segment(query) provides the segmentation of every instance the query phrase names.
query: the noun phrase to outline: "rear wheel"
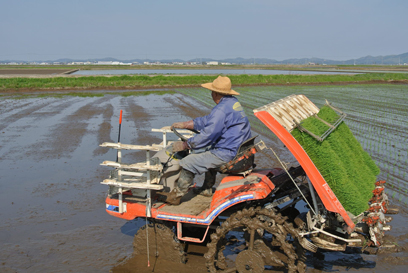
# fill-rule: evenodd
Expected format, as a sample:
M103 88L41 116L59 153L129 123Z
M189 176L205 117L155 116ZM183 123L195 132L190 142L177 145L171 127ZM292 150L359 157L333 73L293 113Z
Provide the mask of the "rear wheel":
M169 223L152 222L140 228L135 236L133 244L134 250L134 254L139 255L148 255L150 259L163 259L182 263L186 263L186 254L184 251L184 247L176 237L172 227Z
M274 270L279 269L291 272L305 272L305 264L299 258L304 259L304 250L297 242L299 236L297 231L292 224L287 222L286 218L272 210L257 208L251 208L239 211L231 215L211 236L211 242L207 245L208 251L205 255L207 267L211 273L220 272L248 272L259 273L264 272L266 265L273 266ZM245 249L240 252L232 263L227 261L223 253L227 245L226 238L227 234L234 231L243 231L246 244Z

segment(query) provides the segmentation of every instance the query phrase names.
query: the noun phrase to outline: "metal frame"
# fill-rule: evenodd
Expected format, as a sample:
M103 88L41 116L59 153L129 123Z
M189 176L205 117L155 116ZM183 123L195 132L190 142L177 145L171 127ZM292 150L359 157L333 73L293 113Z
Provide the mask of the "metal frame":
M150 151L158 151L166 147L170 142L167 141L167 133L173 133L169 125L160 129L152 129L153 132L162 132L163 136L163 140L161 144L143 145L136 145L117 143L112 143L106 142L99 145L102 147L112 148L117 150L117 162L113 161L105 161L100 165L114 167L117 171L117 179L105 179L101 184L118 187L118 210L120 215L126 212L126 205L123 201L123 192L129 189L146 189L146 217L152 217L151 208L152 204L151 197L151 190L159 190L163 189L163 185L159 185L161 175L160 174L163 168L161 164L155 165L150 165ZM127 164L122 163L122 150L146 150L146 161L141 163ZM185 137L191 137L193 132L186 130L179 130L180 133L186 134ZM155 178L152 178L151 171L159 173ZM123 169L127 169L138 170L139 172L124 171ZM128 178L123 178L123 176L139 177L139 179L135 178L130 179ZM145 180L140 178L146 178L146 182Z
M317 116L317 114L311 115L314 117L325 124L330 128L320 136L318 136L313 133L302 126L300 125L303 123L298 123L295 119L294 122L299 130L307 133L313 137L317 140L321 142L323 142L325 138L327 138L340 124L345 118L348 115L334 107L326 100L326 104L325 105L329 106L329 107L340 114L339 118L333 123L335 124L331 124Z
M207 226L205 233L202 239L190 237L182 237L182 222L177 222L177 235L179 240L191 242L198 243L202 243L205 239L207 235L208 231L210 227L210 225Z

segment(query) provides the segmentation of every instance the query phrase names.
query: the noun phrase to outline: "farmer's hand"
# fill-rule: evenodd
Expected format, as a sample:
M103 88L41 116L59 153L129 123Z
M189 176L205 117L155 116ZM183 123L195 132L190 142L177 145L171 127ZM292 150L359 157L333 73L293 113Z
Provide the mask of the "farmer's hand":
M173 129L174 128L185 129L184 124L184 122L176 122L172 124L170 128L172 131Z
M187 146L187 142L179 141L177 141L172 144L172 152L174 153L185 150L189 149L188 144Z
M181 122L177 122L172 124L170 128L173 132L173 128L186 129L188 129L193 130L194 128L194 124L193 120L189 120L191 121Z

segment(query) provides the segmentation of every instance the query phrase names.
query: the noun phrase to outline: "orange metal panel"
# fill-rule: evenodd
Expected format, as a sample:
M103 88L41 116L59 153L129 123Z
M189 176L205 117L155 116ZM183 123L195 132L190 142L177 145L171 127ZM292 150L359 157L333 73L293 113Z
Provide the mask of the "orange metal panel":
M121 213L107 209L106 210L107 213L113 216L124 219L128 220L132 220L136 217L145 217L146 215L146 207L144 204L134 203L129 203L131 202L127 203L127 211L123 213ZM116 199L112 199L108 197L107 196L106 201L105 201L107 205L115 206L119 206L119 201ZM152 210L152 215L153 213L153 208ZM155 209L156 215L157 213Z
M354 229L355 225L329 186L312 161L302 147L292 135L266 111L260 111L254 113L256 117L262 121L284 144L296 158L306 173L327 210L340 214L351 229Z
M152 218L170 221L188 223L192 223L202 225L209 225L221 213L230 207L242 202L259 199L264 199L274 189L274 185L267 176L268 172L277 173L281 172L278 170L266 170L252 173L251 176L257 176L260 180L258 183L243 185L229 187L215 192L209 208L198 215L191 215L175 213L159 212L157 208L152 208L151 212ZM107 213L113 216L127 220L131 220L140 217L146 217L146 207L144 203L126 202L126 212L121 214L116 210L119 204L119 200L106 197L106 204L111 207L106 209ZM220 183L225 183L244 178L241 176L226 176Z

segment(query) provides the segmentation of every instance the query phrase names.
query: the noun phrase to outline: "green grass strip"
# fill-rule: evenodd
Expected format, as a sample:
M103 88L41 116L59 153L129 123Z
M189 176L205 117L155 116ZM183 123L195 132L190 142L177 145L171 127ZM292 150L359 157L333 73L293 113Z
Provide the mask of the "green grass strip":
M120 76L94 76L72 77L34 78L24 78L20 77L14 78L0 78L0 91L26 89L40 90L55 89L83 89L124 88L129 89L133 88L162 87L171 87L198 86L203 83L210 82L214 80L216 76L212 75L185 75L181 76L167 75L147 76L149 75L124 75ZM408 73L397 73L393 74L385 73L368 73L366 74L344 75L343 74L331 75L229 75L234 86L241 85L264 85L274 84L283 85L288 84L350 82L354 83L372 81L408 81Z
M296 129L292 130L292 134L305 150L335 194L345 209L355 215L357 215L368 209L368 202L372 195L372 191L375 187L376 178L380 171L368 153L365 152L346 124L343 122L321 143L308 134ZM310 117L303 121L302 126L317 135L322 135L329 127L314 117ZM331 123L338 119L337 113L327 106L323 106L318 114L319 117Z

